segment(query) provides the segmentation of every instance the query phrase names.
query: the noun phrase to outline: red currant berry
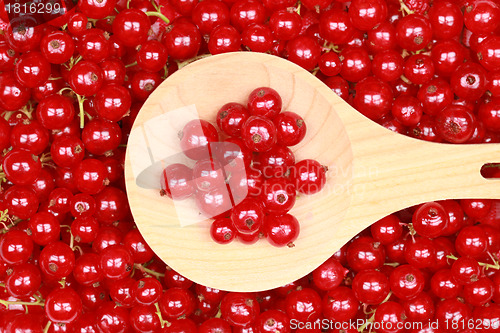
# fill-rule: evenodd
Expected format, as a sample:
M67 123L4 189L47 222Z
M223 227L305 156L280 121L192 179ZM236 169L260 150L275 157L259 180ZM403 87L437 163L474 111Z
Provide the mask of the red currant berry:
M425 278L420 270L411 265L402 265L397 267L391 272L390 277L390 287L395 296L403 300L408 300L413 298L419 294L424 288L425 282Z
M322 166L319 162L310 159L306 159L298 162L291 168L291 178L295 183L296 189L300 192L306 194L313 194L318 192L322 190L326 183L326 167Z
M235 236L236 238L237 231L232 222L231 219L225 218L220 218L213 221L211 225L210 232L212 238L216 243L223 244L227 244L234 240Z
M138 9L130 8L131 9L126 9L117 14L113 21L112 28L113 26L113 34L124 46L134 47L141 44L147 40L147 35L151 25L150 21L145 13Z
M327 319L332 320L338 322L345 322L353 319L358 311L359 306L359 302L354 294L353 290L345 286L340 286L331 290L323 297L322 306L324 315Z
M293 247L295 246L293 242L297 239L300 231L300 226L298 221L293 215L287 214L282 215L270 215L266 216L264 223L264 232L270 244L277 247L282 247L284 246Z
M352 282L352 289L358 300L362 303L371 305L375 305L381 303L385 299L388 294L390 290L389 284L389 280L385 274L381 272L370 269L366 269L368 270L363 270L357 273Z
M241 104L237 103L227 103L220 108L217 114L217 124L220 130L222 130L226 135L237 137L241 136L241 129L243 125L248 118L249 114L248 110Z
M425 237L430 238L434 238L438 237L442 234L448 223L448 214L444 207L438 203L434 202L429 202L424 204L417 209L413 215L412 221L413 227L418 234Z
M245 293L232 293L232 292L225 295L222 300L220 305L220 309L222 316L222 318L232 325L235 326L243 327L254 322L259 314L260 310L259 304L253 295Z
M209 158L209 143L218 141L218 133L215 127L210 123L204 120L195 119L187 123L179 134L180 141L180 145L185 155L190 158L196 160L205 159Z
M34 248L33 242L30 238L25 232L18 230L10 230L0 238L0 258L7 264L12 265L16 265L26 263L31 256Z

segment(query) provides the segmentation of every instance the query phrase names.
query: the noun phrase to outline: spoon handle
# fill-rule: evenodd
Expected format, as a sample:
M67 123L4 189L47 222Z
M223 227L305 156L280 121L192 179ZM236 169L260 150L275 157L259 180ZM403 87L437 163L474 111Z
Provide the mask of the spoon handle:
M342 110L336 109L344 124L352 145L353 159L352 181L351 188L352 193L351 210L364 215L356 217L372 222L388 214L423 202L447 199L468 199L477 198L500 199L500 179L486 179L479 173L484 164L500 162L500 144L451 144L426 142L395 133L369 121L356 111L344 104Z

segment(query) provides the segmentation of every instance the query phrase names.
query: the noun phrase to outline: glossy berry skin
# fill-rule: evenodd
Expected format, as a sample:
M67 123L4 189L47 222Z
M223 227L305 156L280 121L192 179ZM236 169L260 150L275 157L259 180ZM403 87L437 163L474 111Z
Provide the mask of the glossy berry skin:
M140 233L137 229L132 229L127 233L123 239L123 243L124 245L132 255L133 259L135 263L144 263L149 261L153 258L154 254L153 252Z
M409 239L405 245L404 255L407 262L412 265L418 268L423 268L430 267L435 264L436 249L434 243L430 239L422 237L414 237L414 239Z
M49 77L50 73L50 63L42 56L40 52L31 52L22 55L18 60L16 64L15 70L16 80L24 86L29 88L33 88L41 84L46 81Z
M296 188L293 183L284 178L273 177L265 180L262 186L260 197L264 206L265 213L278 214L283 214L289 211L294 206L296 195Z
M260 310L259 304L255 298L251 294L243 293L234 293L232 292L225 295L222 300L220 306L220 310L222 315L222 319L226 320L229 323L234 326L243 327L254 322L259 314Z
M236 238L237 231L231 220L227 218L219 218L212 222L210 230L210 234L212 238L216 243L221 244L227 244L234 240L235 236Z
M412 55L406 59L403 72L406 78L408 78L412 83L417 84L423 84L431 80L434 74L435 70L434 64L430 56L420 54L416 55Z
M109 40L109 35L102 30L93 28L85 32L81 38L77 48L79 52L83 59L92 61L98 63L104 60L110 56L112 44Z
M150 22L146 14L140 10L132 8L130 9L126 9L117 14L113 22L113 34L123 45L131 47L139 45L146 41L148 32L151 26Z
M482 0L480 1L475 1L465 8L464 17L464 22L466 27L471 31L476 34L482 35L486 35L491 33L496 30L499 25L500 13L500 8L497 3L487 0Z
M288 146L293 146L301 142L304 137L305 137L307 129L306 124L302 117L295 113L286 111L277 115L273 120L277 133L277 141L281 144Z
M435 310L434 300L427 292L422 292L413 298L402 303L408 321L419 322L425 322L433 318Z
M282 215L269 215L265 217L264 226L264 232L270 244L277 247L282 247L284 246L293 247L295 246L293 242L298 238L300 230L300 226L298 221L293 215L287 214Z
M207 191L200 191L196 192L195 197L197 206L202 214L208 217L213 217L226 216L226 214L233 206L228 190L225 188L216 187L211 190Z
M218 132L214 126L205 120L192 120L185 125L183 129L179 134L181 148L186 156L194 160L197 160L209 158L209 152L208 145L212 142L218 142Z
M348 81L353 82L358 82L370 75L371 69L371 61L368 53L365 47L355 46L349 46L342 50L339 57L342 61L342 67L340 75Z
M359 302L354 294L352 289L345 286L340 286L331 290L323 297L322 304L323 311L324 315L327 319L336 321L341 322L348 321L354 318L358 310L359 306Z
M457 105L450 105L443 109L436 118L436 131L445 140L452 143L463 143L468 141L474 133L476 122L473 114L463 106Z
M259 164L258 165L262 174L265 178L276 177L286 177L289 173L289 169L295 165L295 159L294 155L290 149L284 146L277 145L268 151L260 154L258 160Z
M260 116L250 116L247 120L243 125L241 130L242 139L246 147L252 151L257 152L264 152L269 150L276 144L277 138L276 132L276 128L272 121L267 118Z
M180 60L188 59L193 57L197 54L201 44L201 34L197 27L193 24L187 21L180 20L174 23L171 30L165 36L163 40L164 45L166 46L168 55L173 59Z
M317 292L310 288L306 288L300 289L296 290L293 290L286 296L284 305L286 313L290 318L294 318L300 321L305 322L313 322L318 319L321 315L322 309L322 304L321 299Z
M81 313L83 308L81 299L75 290L69 286L64 288L57 288L51 291L47 297L45 303L45 312L50 321L61 323L68 323L74 321Z
M248 99L247 106L249 113L253 116L258 116L265 117L271 119L275 118L282 110L282 101L281 97L277 91L269 87L261 87L255 89L249 94Z
M460 199L460 205L466 215L475 219L484 218L492 208L492 201L487 199Z
M156 310L154 306L137 305L132 308L130 312L130 323L133 328L138 332L154 332L158 330L161 326L159 317L156 313Z
M230 136L239 137L241 134L241 129L243 125L248 118L249 117L249 113L245 106L241 104L232 102L234 103L228 103L222 106L219 110L217 114L217 124L220 130L221 130L226 134Z
M488 71L496 71L500 66L500 36L490 36L484 40L479 46L477 51L477 55L481 65Z
M452 102L454 96L450 86L445 80L439 78L435 78L423 84L418 91L417 96L418 100L422 103L423 108L423 112L428 115L434 116L439 114L442 110Z
M8 180L15 184L22 185L28 185L34 182L41 172L41 164L37 157L23 150L12 150L4 157L2 165L3 171Z
M195 303L194 297L191 291L185 289L179 288L170 288L165 291L161 296L159 302L160 309L162 313L166 318L171 319L177 318L183 316L187 317L192 313L194 309Z
M355 294L357 299L362 303L371 305L375 305L381 303L386 297L390 290L389 285L389 280L385 274L375 270L364 270L357 273L352 282L352 289Z
M305 159L296 163L291 169L291 179L295 184L296 188L300 193L309 194L313 194L318 192L322 190L326 183L326 167L323 166L317 161L309 159Z
M83 142L77 137L72 135L62 135L62 136L55 138L52 144L50 149L52 158L55 164L60 167L64 167L69 168L77 166L83 159L85 155L85 151Z
M461 285L454 280L452 271L449 269L443 269L438 271L432 276L430 284L433 293L440 298L445 299L457 298L462 289Z
M96 159L85 159L76 167L74 175L75 179L75 183L79 191L83 193L91 194L91 195L99 193L104 187L108 181L110 180L106 181L107 172L105 167L103 163Z
M347 250L347 261L350 268L355 271L360 271L364 269L376 269L383 265L385 258L385 251L384 246L377 242L373 238L366 236L355 239L348 247Z
M34 242L39 245L46 245L50 243L58 240L60 236L60 226L59 221L55 218L53 214L46 212L38 212L31 217L28 224L29 232L31 233L31 237Z
M68 82L72 90L76 93L83 96L91 96L97 93L101 87L103 82L103 74L102 70L98 65L93 62L89 61L81 61L71 68Z
M10 265L15 265L19 264L26 263L32 254L34 246L32 241L26 233L19 230L11 230L3 236L0 240L0 258L6 263Z
M312 71L318 64L319 59L321 55L321 48L317 42L313 37L305 36L299 36L294 38L287 43L286 48L287 59L292 62L300 66L309 71Z
M429 11L429 20L432 26L433 36L438 39L450 39L457 36L461 33L463 26L463 16L458 5L456 3L449 1L441 1L434 4Z
M482 306L491 300L493 296L494 292L494 285L491 279L487 277L482 277L478 279L478 280L464 286L463 293L465 301L469 304L476 306Z
M241 44L241 36L237 30L233 27L229 25L222 25L215 28L210 34L210 38L208 44L208 48L210 53L214 55L222 53L233 52L240 50Z
M86 17L96 19L102 19L110 15L117 2L116 0L105 0L101 1L95 0L84 0L78 2L78 8Z
M357 83L356 90L356 95L354 98L354 105L357 110L367 117L373 120L377 120L391 112L391 108L393 96L392 90L388 84L374 77L369 77Z
M299 14L295 12L290 12L286 10L274 11L270 17L269 26L272 31L275 38L280 40L284 40L288 41L298 36L300 32L302 26L302 22L301 18Z
M234 3L231 7L230 12L230 18L231 24L241 32L246 28L254 24L263 24L266 19L266 11L263 5L259 1L253 0L247 1L243 0L239 0Z
M52 278L59 279L66 277L72 272L75 265L75 256L71 248L67 244L57 241L50 244L43 248L40 254L39 262L40 268L43 274Z
M403 73L404 61L400 53L394 50L389 49L378 53L374 56L372 63L372 70L373 74L382 80L387 82L397 80Z
M370 228L371 234L374 239L384 245L390 244L396 241L402 236L403 230L402 223L397 216L393 215L389 215L381 219L373 224Z
M22 219L27 219L35 214L39 206L39 201L35 193L31 187L20 185L14 185L8 189L5 193L5 202L10 216L15 216Z
M129 311L123 307L117 306L114 302L108 301L99 306L96 312L97 322L97 326L101 331L114 332L125 332L129 329L130 325L129 318Z
M124 246L120 245L112 245L105 248L101 253L100 265L102 270L105 277L112 279L118 279L126 277L131 274L133 263L132 257L130 253Z
M448 223L448 214L443 206L438 203L434 202L431 202L424 204L417 209L413 215L412 221L415 231L420 235L429 238L435 238L441 235L446 227Z
M367 0L353 0L349 8L349 16L354 27L360 30L365 31L369 30L373 28L379 24L386 18L387 14L387 6L385 1Z
M232 328L230 324L225 320L220 318L210 318L202 323L199 327L198 330L199 333L230 333L232 332Z
M73 54L75 47L74 42L70 35L62 31L55 31L45 35L41 40L40 46L40 50L45 59L50 63L55 64L61 64L69 60Z
M379 305L377 308L374 319L380 326L379 332L386 333L401 332L401 329L397 329L403 322L406 318L406 316L402 305L396 302L392 301L388 301Z
M260 313L256 320L255 326L257 327L258 332L267 333L279 332L286 333L290 333L290 320L288 316L283 312L278 310L272 309Z
M471 257L467 256L463 256L454 261L451 268L452 272L453 279L458 283L462 285L469 284L478 280L481 272L481 268L477 260Z
M342 266L342 264L335 258L331 257L317 268L314 270L312 274L314 285L321 290L325 290L326 291L331 290L339 286L348 272L348 269Z
M500 105L500 98L497 97L492 99L481 104L479 108L478 115L479 120L483 123L486 129L496 132L500 131L500 115L499 111Z
M191 18L193 22L199 29L202 34L209 34L218 26L224 25L228 25L230 21L229 10L227 6L221 1L213 0L209 0L205 2L199 2L193 9Z
M130 94L128 90L122 86L111 84L103 87L98 91L94 98L94 105L97 113L101 119L117 122L125 116L129 112L132 102Z
M264 208L261 203L257 200L252 198L247 198L240 203L232 209L231 214L231 220L234 226L239 233L246 234L254 234L260 229L264 222Z
M465 48L458 42L454 40L444 40L438 42L434 45L432 50L431 57L434 63L436 73L443 76L448 77L452 75L456 68L462 64L465 58Z
M488 242L487 240L487 236L483 229L477 226L469 226L464 228L459 232L455 241L455 247L457 251L460 256L470 256L474 258L480 257L487 249Z
M395 296L403 300L407 300L411 299L419 294L423 290L425 282L425 278L421 271L413 266L409 265L402 265L395 268L390 275L390 287Z
M9 71L0 73L0 108L9 111L14 111L19 109L28 102L31 94L29 88L23 85L18 82L13 71Z
M432 29L428 19L419 14L410 14L400 19L397 24L396 29L396 36L397 42L400 47L412 52L425 48L432 38Z
M53 94L41 100L36 109L37 120L42 124L44 128L52 130L57 129L62 129L71 123L75 115L75 110L72 101L67 97L57 94Z
M225 177L222 164L218 160L210 159L203 159L196 162L193 168L193 180L195 188L199 191L208 191L217 188L221 190L224 190L226 186Z
M11 274L7 278L5 282L5 287L10 295L17 298L22 298L31 296L35 292L37 291L41 284L42 279L40 271L35 265L27 263L14 266Z
M138 64L143 70L151 72L156 72L162 69L166 64L168 56L166 47L161 43L155 40L151 40L143 44L139 50L136 55L136 60Z
M85 253L76 260L75 265L73 272L73 276L78 283L87 286L92 285L101 281L102 281L104 276L100 267L100 258L98 254L92 253Z
M468 62L459 66L452 75L450 81L451 88L456 95L467 100L476 100L480 98L485 91L486 79L486 71L478 63Z
M321 14L320 18L319 27L320 35L328 41L334 44L343 44L349 41L355 31L355 29L351 22L349 15L347 12L332 9Z
M266 52L270 50L272 46L273 36L271 30L265 25L257 24L253 24L249 26L242 32L241 37L242 44L247 47L254 52Z

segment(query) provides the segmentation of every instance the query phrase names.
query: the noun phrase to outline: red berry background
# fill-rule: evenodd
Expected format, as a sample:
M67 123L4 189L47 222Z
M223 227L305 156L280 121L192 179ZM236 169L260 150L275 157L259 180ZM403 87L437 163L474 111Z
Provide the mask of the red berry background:
M123 165L129 131L144 101L164 79L190 62L214 54L235 51L265 52L290 60L309 71L360 112L390 130L422 140L459 144L500 142L500 2L496 0L188 0L79 0L77 6L56 20L48 21L43 12L9 16L1 5L0 16L0 333L56 332L281 333L351 333L355 332L462 333L500 332L500 201L476 199L435 201L412 207L384 218L363 231L312 273L280 288L256 293L233 293L198 285L165 265L147 245L134 224L125 193ZM234 137L245 130L233 124L265 116L273 119L277 140L291 146L302 137L295 114L256 109L249 115L228 104L231 115L217 125ZM211 228L212 237L221 244L237 237L249 244L259 239L239 236L233 225L217 218ZM253 170L245 180L251 193L256 193L265 185L262 174ZM294 224L292 215L284 214L261 223L280 227ZM482 172L486 178L500 178L498 164L484 165ZM189 196L193 189L180 186L170 190L172 195ZM169 172L192 178L190 171L174 165ZM361 319L364 324L334 326ZM239 146L244 139L226 139ZM325 318L333 327L320 326Z

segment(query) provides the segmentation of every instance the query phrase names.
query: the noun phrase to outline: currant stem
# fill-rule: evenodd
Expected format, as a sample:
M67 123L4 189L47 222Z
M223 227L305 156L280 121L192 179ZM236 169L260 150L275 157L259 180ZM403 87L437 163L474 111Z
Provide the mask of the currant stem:
M46 325L43 331L43 333L47 333L52 323L50 320L49 320Z
M135 62L125 65L125 68L129 68L137 65L137 61L133 61Z
M140 264L134 264L134 267L138 269L142 272L144 272L154 276L157 278L164 277L165 275L165 274L157 272L153 270L147 268Z
M156 313L160 321L160 324L162 328L167 324L170 325L170 323L162 318L161 310L160 310L158 302L156 302L155 305L156 311L157 309Z
M146 12L147 17L148 16L152 16L157 17L164 21L167 25L170 24L170 20L163 14L159 12L155 12L151 11L153 12Z
M13 304L30 306L36 305L34 306L44 306L44 302L42 301L32 302L14 301L9 301L0 299L0 304L3 304L7 309L9 305Z
M80 128L84 128L85 113L84 109L84 105L85 98L75 93L77 97L79 106L80 125Z
M401 11L405 14L407 15L414 14L414 11L413 11L405 4L404 0L399 0L401 8Z

